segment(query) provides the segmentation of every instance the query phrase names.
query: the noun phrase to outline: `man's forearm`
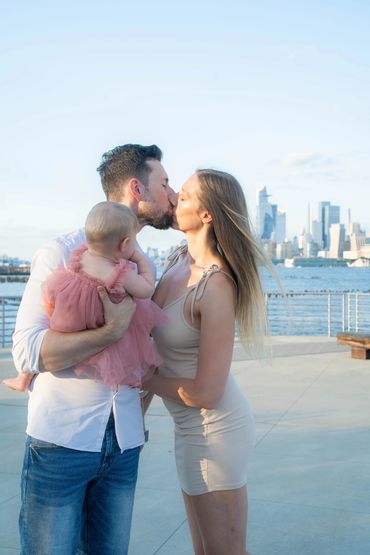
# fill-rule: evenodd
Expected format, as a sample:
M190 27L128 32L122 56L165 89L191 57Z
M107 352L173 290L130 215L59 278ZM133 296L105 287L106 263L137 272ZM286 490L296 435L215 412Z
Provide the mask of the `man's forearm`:
M69 368L96 354L118 339L110 333L106 326L97 329L71 333L56 332L52 330L48 330L43 339L40 351L39 360L39 366L41 371L45 371L55 372Z
M125 297L120 303L116 304L112 303L109 298L105 288L99 287L99 294L103 304L104 311L105 325L97 329L66 333L54 331L50 329L45 333L40 349L39 360L39 367L41 371L49 371L54 372L69 368L96 354L122 337L128 328L135 310L135 304L130 297Z

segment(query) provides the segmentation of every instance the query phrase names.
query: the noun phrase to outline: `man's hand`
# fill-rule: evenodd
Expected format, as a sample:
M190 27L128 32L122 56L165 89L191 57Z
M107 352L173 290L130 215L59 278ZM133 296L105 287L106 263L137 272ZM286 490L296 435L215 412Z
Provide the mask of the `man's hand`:
M118 340L124 335L128 328L136 308L136 304L130 296L126 296L121 302L116 304L111 301L105 288L99 285L98 290L99 296L102 302L103 306L105 323L105 327L113 342Z
M103 350L104 348L120 339L127 330L136 307L135 303L129 295L121 303L115 304L111 301L104 287L99 287L98 292L103 304L105 320L105 325L99 328L76 332L66 333L53 331L50 328L44 336L40 351L39 366L42 371L47 371L56 372L73 366Z

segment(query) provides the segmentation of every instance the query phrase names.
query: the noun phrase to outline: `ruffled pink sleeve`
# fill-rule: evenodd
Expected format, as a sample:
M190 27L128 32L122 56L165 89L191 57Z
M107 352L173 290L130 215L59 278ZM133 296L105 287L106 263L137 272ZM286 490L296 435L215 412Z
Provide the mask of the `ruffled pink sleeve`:
M127 294L124 286L124 282L127 275L132 272L136 270L136 265L130 261L126 260L120 260L117 266L116 271L110 282L106 287L110 298L111 298L112 302L118 303L122 301Z

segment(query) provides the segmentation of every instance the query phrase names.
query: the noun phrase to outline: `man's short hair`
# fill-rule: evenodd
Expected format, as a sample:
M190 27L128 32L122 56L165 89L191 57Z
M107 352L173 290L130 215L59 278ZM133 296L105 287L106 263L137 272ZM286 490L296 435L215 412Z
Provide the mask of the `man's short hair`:
M151 171L150 166L146 163L150 160L162 161L162 152L157 145L144 146L133 144L125 144L127 145L118 146L102 155L102 161L97 170L99 172L103 189L108 200L118 200L122 194L122 188L129 179L136 178L146 186L148 182L148 176Z

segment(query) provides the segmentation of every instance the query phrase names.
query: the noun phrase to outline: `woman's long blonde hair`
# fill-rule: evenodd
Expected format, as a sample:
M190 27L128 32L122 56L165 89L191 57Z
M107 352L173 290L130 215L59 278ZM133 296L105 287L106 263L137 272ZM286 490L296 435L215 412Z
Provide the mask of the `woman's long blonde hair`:
M272 265L267 255L254 236L243 191L238 181L230 174L212 169L201 169L196 171L200 184L199 200L202 208L210 212L213 224L210 239L227 262L231 270L237 286L236 317L239 337L243 344L248 348L252 347L260 350L263 345L263 337L268 329L264 297L260 275L260 266L265 266L271 269Z

